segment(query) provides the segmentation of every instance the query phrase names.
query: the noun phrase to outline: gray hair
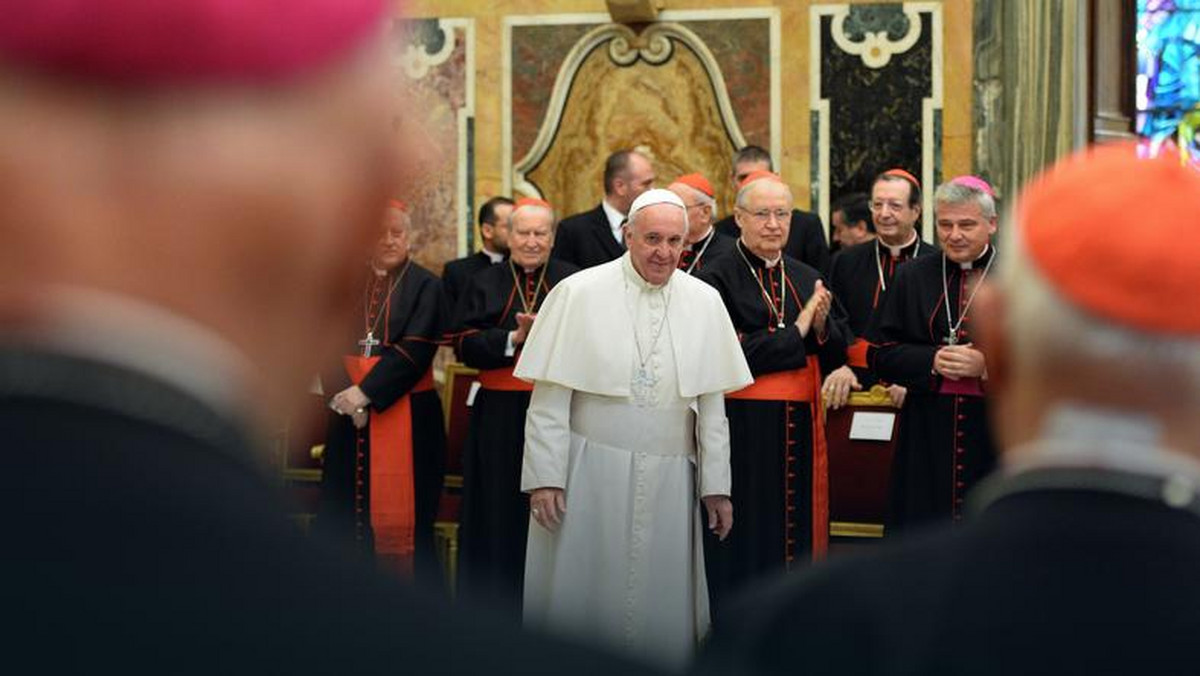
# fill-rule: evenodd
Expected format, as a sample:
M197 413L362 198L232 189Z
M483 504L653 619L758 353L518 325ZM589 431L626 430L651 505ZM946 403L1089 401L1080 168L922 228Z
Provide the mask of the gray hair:
M708 206L712 209L714 215L716 214L717 204L716 199L697 189L687 184L675 182L670 186L680 186L686 190L688 194L695 198L699 202Z
M986 192L974 186L951 182L944 183L938 187L934 196L935 207L942 204L953 205L959 205L974 202L978 205L984 218L989 219L995 218L997 214L995 202L992 196Z

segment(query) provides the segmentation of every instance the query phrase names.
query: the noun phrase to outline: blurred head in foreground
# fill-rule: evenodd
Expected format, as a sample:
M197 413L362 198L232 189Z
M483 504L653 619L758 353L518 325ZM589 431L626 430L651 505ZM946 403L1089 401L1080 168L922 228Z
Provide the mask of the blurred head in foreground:
M1024 461L1022 444L1070 424L1082 411L1090 421L1129 427L1147 444L1197 456L1200 420L1194 413L1200 400L1200 307L1196 307L1200 277L1191 230L1180 225L1200 222L1200 174L1171 159L1139 159L1132 145L1098 146L1063 161L1031 183L1021 194L1009 228L1002 229L1002 282L982 296L979 317L992 316L984 331L991 382L999 392L996 426L1010 463ZM1076 424L1075 429L1101 429L1093 424Z
M161 351L188 344L221 362L225 392L252 421L265 422L292 393L302 393L328 343L328 328L339 326L362 267L362 252L370 249L397 179L388 68L383 55L386 6L381 0L280 0L239 4L235 12L218 0L177 0L161 3L112 0L98 13L92 2L5 3L8 16L0 30L0 225L0 335L6 343L30 343L126 355L145 366L202 357ZM60 327L85 316L84 324L112 324L83 340ZM211 365L201 360L187 365L199 379Z

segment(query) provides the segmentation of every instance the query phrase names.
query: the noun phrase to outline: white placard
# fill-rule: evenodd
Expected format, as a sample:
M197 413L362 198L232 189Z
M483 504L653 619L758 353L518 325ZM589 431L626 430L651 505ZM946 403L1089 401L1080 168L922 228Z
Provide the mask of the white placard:
M481 387L480 381L472 381L466 400L466 407L472 407L476 396Z
M894 413L860 411L853 414L849 435L850 440L889 441L892 437L892 433L896 414Z

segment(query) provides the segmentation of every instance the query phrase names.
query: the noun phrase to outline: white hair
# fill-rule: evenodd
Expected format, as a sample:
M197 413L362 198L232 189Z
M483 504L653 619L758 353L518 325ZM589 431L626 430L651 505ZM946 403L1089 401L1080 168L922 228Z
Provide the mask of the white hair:
M736 196L735 205L740 208L745 209L750 193L762 184L774 184L782 186L786 191L790 201L794 203L794 197L789 186L784 182L766 178L762 178L748 183L740 188Z
M701 203L710 207L714 215L716 214L717 203L715 198L706 194L702 191L684 183L675 182L671 184L671 188L678 187L682 187L690 195Z
M526 204L514 209L510 215L510 224L517 218L518 214L525 212L540 212L549 217L552 228L556 222L556 215L554 210L538 204Z
M1013 365L1018 373L1026 374L1061 369L1063 365L1106 382L1106 386L1132 400L1148 388L1171 395L1173 400L1189 403L1200 399L1200 340L1162 334L1153 334L1120 325L1093 315L1067 301L1049 285L1024 252L1017 223L1001 232L1003 255L999 262L1000 281L1006 293L1008 324L1003 328L1008 338ZM1101 267L1096 274L1104 274Z

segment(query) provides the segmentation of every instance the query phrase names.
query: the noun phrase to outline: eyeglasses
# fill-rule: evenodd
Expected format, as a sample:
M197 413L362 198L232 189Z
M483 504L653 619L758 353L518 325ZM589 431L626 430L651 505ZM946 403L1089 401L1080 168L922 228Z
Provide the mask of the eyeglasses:
M746 213L757 223L765 223L772 219L780 223L790 222L791 212L783 209L775 210L765 210L750 211L742 209Z
M685 204L685 209L690 209L708 206L705 202L698 202L697 203Z

